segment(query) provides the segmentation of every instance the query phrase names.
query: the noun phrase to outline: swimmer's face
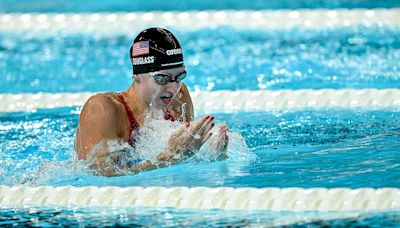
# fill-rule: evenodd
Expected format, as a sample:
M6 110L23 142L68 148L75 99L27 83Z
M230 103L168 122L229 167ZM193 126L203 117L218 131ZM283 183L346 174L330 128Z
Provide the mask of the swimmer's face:
M165 79L161 77L157 78L156 72L142 74L141 79L141 83L143 87L143 94L147 102L152 104L152 107L159 109L162 109L166 107L171 103L172 99L176 96L180 89L182 84L181 78L186 71L184 66L178 68L174 68L166 70L162 70L156 71L162 75L167 76ZM169 79L168 76L171 76Z

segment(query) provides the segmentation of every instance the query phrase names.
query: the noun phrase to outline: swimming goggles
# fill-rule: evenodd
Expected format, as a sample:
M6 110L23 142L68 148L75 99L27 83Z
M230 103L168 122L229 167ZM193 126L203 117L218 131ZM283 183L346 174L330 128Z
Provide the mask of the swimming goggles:
M160 85L165 85L170 82L179 82L183 80L186 76L186 71L185 71L181 73L180 74L175 76L175 80L172 80L173 76L172 74L161 72L149 72L149 75L152 76L155 81Z

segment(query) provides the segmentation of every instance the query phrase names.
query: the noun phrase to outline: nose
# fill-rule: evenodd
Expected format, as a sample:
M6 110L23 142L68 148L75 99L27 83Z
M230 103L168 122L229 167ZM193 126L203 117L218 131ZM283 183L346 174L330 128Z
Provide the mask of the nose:
M168 82L165 86L165 87L166 92L176 95L174 94L177 94L180 88L181 84L181 82Z

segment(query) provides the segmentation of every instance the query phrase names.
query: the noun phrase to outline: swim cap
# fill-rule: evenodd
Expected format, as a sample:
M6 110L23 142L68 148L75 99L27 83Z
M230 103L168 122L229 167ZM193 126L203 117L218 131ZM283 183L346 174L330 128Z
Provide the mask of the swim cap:
M165 29L161 28L150 28L141 32L135 39L130 49L130 56L134 74L146 73L164 69L167 69L184 66L183 61L182 49L178 41L174 35L169 31Z

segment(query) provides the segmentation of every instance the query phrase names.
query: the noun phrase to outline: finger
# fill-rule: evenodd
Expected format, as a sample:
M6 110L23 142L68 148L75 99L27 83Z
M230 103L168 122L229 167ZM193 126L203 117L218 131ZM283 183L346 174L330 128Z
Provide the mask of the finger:
M211 122L214 120L214 117L212 116L208 118L201 127L198 131L197 134L201 135L205 135L210 130L206 131L206 129L211 129L214 125L215 124Z
M198 132L201 127L209 117L210 116L206 116L204 117L199 121L193 124L190 128L190 133L194 135L195 134Z
M224 133L224 129L225 129L222 123L219 127L219 129L218 129L220 134L223 134Z
M223 143L224 149L225 150L226 150L228 146L229 142L228 140L229 138L227 134L225 134L224 141L224 145Z
M203 135L205 129L209 124L210 126L211 121L215 118L214 117L208 116L206 116L204 120L204 121L200 122L202 123L194 127L194 129L193 133L196 134L201 135L199 136Z
M226 132L228 131L228 127L226 125L222 127L222 129L225 133Z
M228 148L228 142L227 142L223 144L223 146L222 150L226 152Z
M202 146L212 135L212 133L211 132L207 134L203 139L201 143Z
M221 123L220 126L221 129L227 130L228 128L226 123Z
M217 147L218 149L218 151L226 151L228 146L228 142L224 140L222 142L221 140Z
M203 133L203 138L208 137L210 137L212 134L211 129L216 125L213 123L211 123L205 130Z
M206 136L215 125L216 124L212 123L207 125L202 133L202 136ZM201 134L199 132L201 131L199 131L198 134Z
M226 147L226 146L228 143L228 134L227 136L226 132L223 132L219 135L218 140L217 148L222 148Z
M218 139L221 140L225 137L226 133L226 132L223 128L222 130L222 126L219 130L219 135Z

